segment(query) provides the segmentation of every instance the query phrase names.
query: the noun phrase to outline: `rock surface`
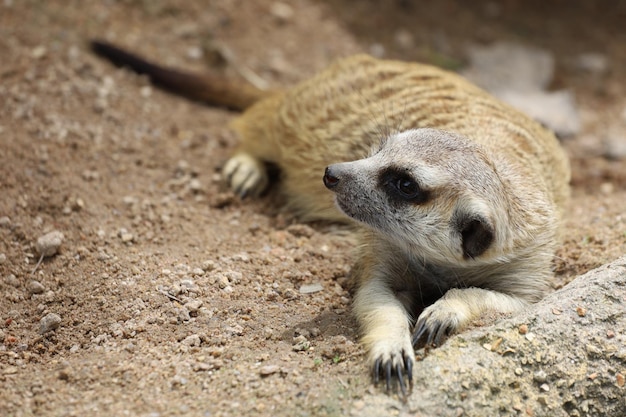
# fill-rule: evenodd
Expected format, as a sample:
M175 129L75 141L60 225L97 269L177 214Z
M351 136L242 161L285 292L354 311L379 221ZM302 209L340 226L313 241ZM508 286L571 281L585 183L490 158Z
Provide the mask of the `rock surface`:
M412 394L405 407L400 408L400 415L439 416L484 416L507 415L562 416L626 416L626 389L623 382L626 369L626 336L623 331L626 327L626 256L618 260L579 277L563 289L549 296L527 312L489 327L481 328L455 336L440 348L432 350L414 369L415 380ZM398 405L391 400L382 402L374 395L365 399L366 405L360 415L365 416L385 415ZM527 326L528 334L521 331Z

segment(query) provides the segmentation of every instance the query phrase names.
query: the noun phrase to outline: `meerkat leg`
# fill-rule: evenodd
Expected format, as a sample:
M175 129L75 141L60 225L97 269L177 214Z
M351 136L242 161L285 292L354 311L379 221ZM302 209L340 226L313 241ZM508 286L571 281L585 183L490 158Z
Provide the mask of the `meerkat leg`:
M402 392L406 396L405 376L412 383L412 372L414 361L414 352L410 335L410 326L411 320L401 301L396 297L384 278L380 277L372 277L359 287L354 300L354 312L363 332L362 341L369 353L369 365L372 370L375 384L379 381L381 375L385 378L388 391L390 388L391 380L396 377Z
M258 196L267 188L269 181L268 174L264 162L248 153L242 152L238 152L227 161L222 171L223 174L232 191L243 198L249 196Z
M490 311L505 313L513 313L521 310L529 304L521 298L490 290L478 288L465 288L461 289L449 289L444 296L424 310L419 317L416 323L412 339L412 345L414 346L425 337L427 346L431 344L440 345L446 337L455 332L485 312Z

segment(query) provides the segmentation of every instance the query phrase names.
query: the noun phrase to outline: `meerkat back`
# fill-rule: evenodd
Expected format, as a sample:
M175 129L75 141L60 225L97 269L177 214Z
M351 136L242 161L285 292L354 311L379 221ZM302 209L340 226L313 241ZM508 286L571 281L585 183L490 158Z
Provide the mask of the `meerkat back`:
M538 186L550 194L560 210L568 196L569 167L565 155L554 136L531 119L502 103L458 75L428 65L376 59L366 55L356 55L338 61L317 75L285 92L273 95L256 103L233 122L232 126L241 138L241 144L233 159L242 171L237 179L234 163L227 164L225 171L233 188L247 194L259 194L267 185L264 169L260 163L256 168L244 169L259 161L275 162L282 171L280 187L287 197L287 205L304 220L324 219L344 222L347 218L335 209L332 195L325 190L321 180L325 167L333 163L363 158L382 140L392 134L415 128L434 128L462 134L487 148L513 147L509 160L536 181Z

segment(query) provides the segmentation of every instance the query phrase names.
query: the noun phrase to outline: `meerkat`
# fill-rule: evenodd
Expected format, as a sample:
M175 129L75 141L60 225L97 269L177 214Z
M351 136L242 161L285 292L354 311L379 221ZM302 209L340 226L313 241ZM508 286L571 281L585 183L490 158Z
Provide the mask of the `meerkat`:
M242 197L259 196L270 184L265 164L272 163L281 170L280 187L289 208L304 221L321 220L336 222L354 221L361 241L352 273L357 283L352 309L359 324L374 382L384 379L388 389L394 380L405 395L413 376L414 348L423 345L437 345L485 312L515 313L540 300L548 289L553 255L558 241L558 231L568 197L569 163L555 136L534 121L455 74L429 65L377 59L363 54L340 59L312 78L284 91L264 92L241 81L235 82L158 66L106 43L93 42L94 52L149 76L154 83L195 99L245 111L231 123L241 143L223 168L223 176L232 190Z

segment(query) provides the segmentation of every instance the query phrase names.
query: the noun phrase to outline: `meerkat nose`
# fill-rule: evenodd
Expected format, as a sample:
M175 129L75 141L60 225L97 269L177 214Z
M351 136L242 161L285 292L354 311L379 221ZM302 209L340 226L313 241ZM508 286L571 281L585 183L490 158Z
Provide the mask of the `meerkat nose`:
M325 172L323 179L324 184L328 189L332 189L336 187L340 181L339 178L334 175L331 166L328 167L326 167Z

